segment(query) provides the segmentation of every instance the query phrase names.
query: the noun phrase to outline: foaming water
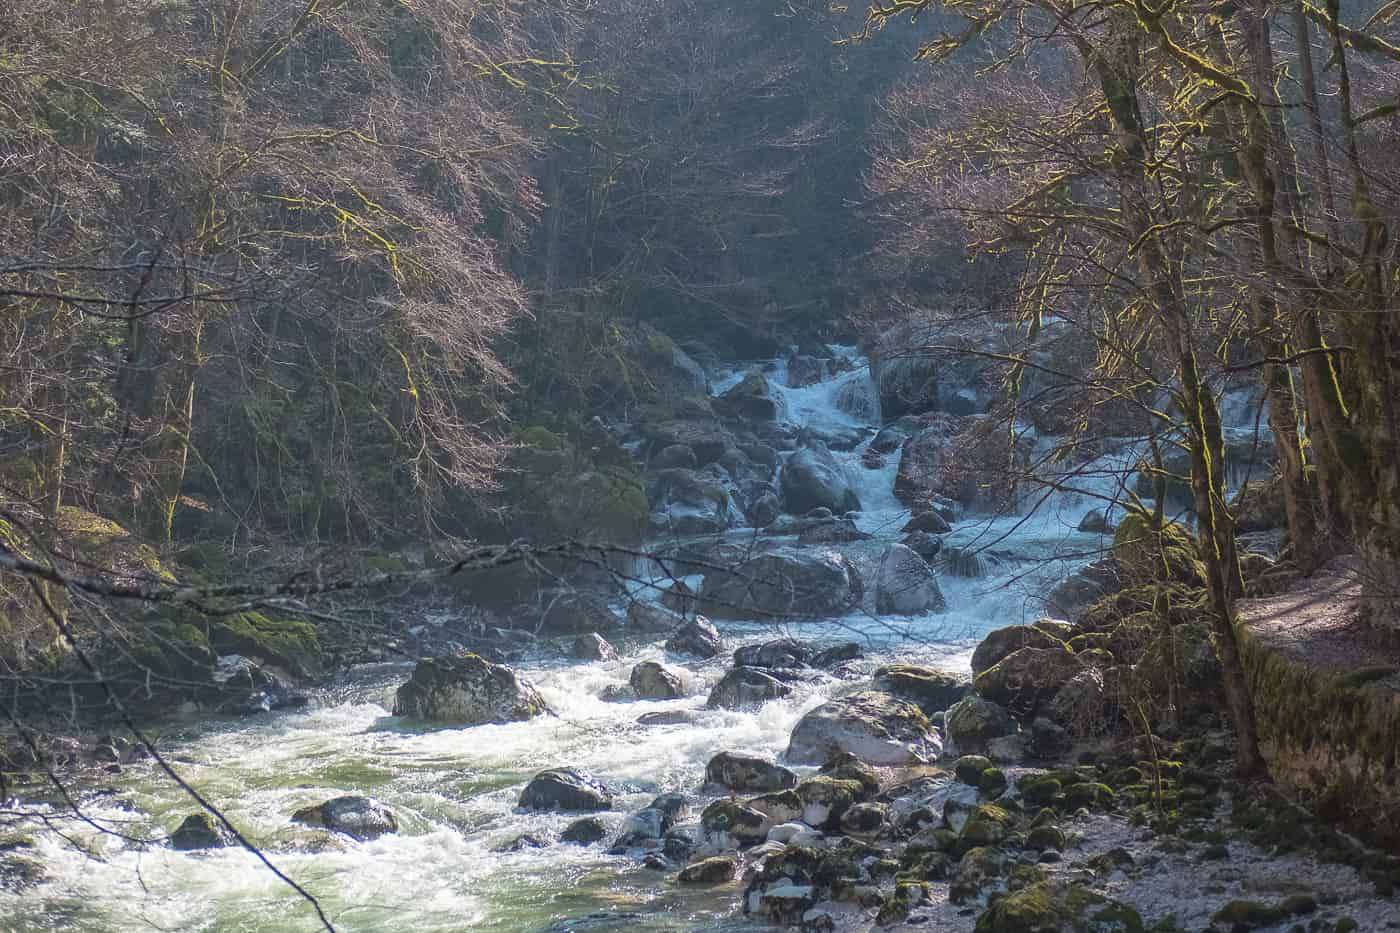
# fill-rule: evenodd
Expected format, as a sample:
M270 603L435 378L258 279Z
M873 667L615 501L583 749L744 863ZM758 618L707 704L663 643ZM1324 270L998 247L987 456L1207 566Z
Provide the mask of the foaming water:
M734 913L736 887L693 890L602 848L559 844L502 852L524 833L552 839L577 815L524 813L514 807L525 781L543 768L569 766L590 771L616 790L616 806L600 816L611 829L659 792L699 792L707 760L722 749L781 756L793 726L803 713L852 683L821 676L795 686L794 695L752 711L706 710L704 697L723 671L725 658L686 669L687 697L672 701L608 703L603 692L626 683L633 664L665 654L653 643L612 662L522 665L556 715L519 723L450 730L413 727L390 715L393 689L409 675L407 666L359 672L327 691L323 707L235 722L208 720L172 727L161 742L179 771L228 815L283 870L315 895L338 928L349 931L744 930ZM1034 618L1049 587L1104 552L1108 538L1076 530L1088 508L1114 509L1118 485L1138 454L1132 445L1059 477L1070 487L1044 496L1032 514L966 517L944 541L982 551L987 575L972 579L940 574L948 611L895 619L858 611L845 618L787 625L755 620L720 625L732 644L787 635L814 642L857 640L866 650L865 669L897 659L965 671L972 647L988 630ZM247 852L232 849L186 854L97 832L54 809L60 833L28 826L49 880L22 895L0 892L0 928L20 930L115 930L303 931L319 928L312 910ZM852 368L815 385L790 389L781 361L766 365L784 419L817 433L879 429L879 407L868 366L851 347L833 348ZM130 837L160 839L196 807L149 763L107 778L104 794L88 787L83 813ZM909 514L893 495L897 453L871 470L867 439L835 455L863 504L856 524L876 537L875 550L897 537ZM289 823L292 811L346 793L372 794L397 812L401 831L364 844L335 838ZM1241 429L1254 423L1258 409L1242 396L1228 399L1229 422ZM691 722L641 727L638 716L660 710L688 710ZM746 368L712 379L716 395L738 383Z

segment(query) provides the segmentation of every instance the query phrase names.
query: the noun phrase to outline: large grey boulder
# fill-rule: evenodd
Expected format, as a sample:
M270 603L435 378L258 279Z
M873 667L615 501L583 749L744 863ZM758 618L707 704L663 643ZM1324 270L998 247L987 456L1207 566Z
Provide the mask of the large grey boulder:
M871 765L902 765L923 764L937 759L942 749L941 740L925 715L917 706L885 693L870 691L850 695L829 701L806 714L793 729L785 759L796 764L821 764L843 751Z
M837 552L824 549L781 548L746 561L732 571L712 571L705 576L700 591L699 607L709 616L721 618L790 617L796 616L829 617L844 615L859 606L864 589L859 573L850 561Z
M291 818L293 822L323 827L334 832L339 832L361 841L372 839L385 834L397 832L399 823L391 810L371 798L351 795L334 798L319 805L300 809L294 812Z
M779 485L785 511L801 516L815 508L827 508L836 514L859 510L862 506L841 465L824 445L811 445L794 452L783 465L779 479Z
M1064 649L1064 641L1054 633L1056 629L1050 626L1043 627L1037 624L1025 625L1018 624L994 630L986 635L974 651L971 662L974 679L1013 652L1027 647Z
M747 373L740 382L722 394L715 402L716 408L738 417L760 421L772 421L777 417L778 405L767 378L759 370L755 369Z
M969 695L950 708L945 715L944 726L949 739L961 754L984 754L995 740L1016 734L1017 727L1012 715L1003 707L980 696Z
M904 544L891 544L884 553L877 573L876 586L876 612L884 614L911 615L934 611L943 611L945 602L933 570L921 556Z
M974 681L974 690L979 695L1024 716L1028 716L1049 699L1084 667L1067 648L1061 646L1044 648L1028 647L1016 650L976 677Z
M793 772L764 757L730 752L721 752L714 756L706 766L706 782L728 788L731 792L744 793L767 793L795 787L798 782Z
M734 501L732 483L720 467L711 466L701 470L675 468L661 470L647 477L646 490L650 507L659 514L658 521L667 530L675 534L705 534L719 532L743 522L743 514Z
M609 810L613 802L612 793L607 787L590 775L579 770L567 769L551 769L538 773L522 791L518 804L521 808L529 810L592 811Z
M665 648L673 653L688 655L702 659L709 659L723 652L724 644L719 632L710 620L703 616L696 616L694 619L675 630L665 643Z
M812 654L808 647L795 639L783 638L762 643L741 646L734 653L735 666L781 669L798 669L806 666Z
M791 692L791 687L767 673L753 668L737 667L727 672L711 691L707 701L707 707L722 709L745 709L757 707L770 700L788 696Z
M492 663L474 654L468 654L460 657L425 659L418 663L409 681L397 690L393 710L394 715L462 726L527 720L550 711L532 684L505 666Z
M655 661L642 661L634 667L629 678L629 683L637 697L641 699L676 699L685 695L682 678L675 671Z

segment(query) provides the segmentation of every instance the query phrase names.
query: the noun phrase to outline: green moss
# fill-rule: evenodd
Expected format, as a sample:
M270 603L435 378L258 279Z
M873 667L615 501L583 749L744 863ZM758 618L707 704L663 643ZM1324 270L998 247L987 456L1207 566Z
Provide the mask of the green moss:
M1163 580L1192 584L1204 583L1205 575L1195 542L1189 530L1178 523L1167 522L1157 529L1151 515L1139 509L1130 509L1115 532L1112 552L1122 573L1131 583L1140 584Z
M323 656L318 634L313 625L302 621L270 618L263 613L247 612L223 618L210 625L209 644L218 654L240 654L261 659L299 677L318 677L323 669Z
M1213 923L1229 926L1234 929L1253 929L1276 924L1282 921L1286 915L1281 909L1254 901L1236 900L1228 903L1212 916Z

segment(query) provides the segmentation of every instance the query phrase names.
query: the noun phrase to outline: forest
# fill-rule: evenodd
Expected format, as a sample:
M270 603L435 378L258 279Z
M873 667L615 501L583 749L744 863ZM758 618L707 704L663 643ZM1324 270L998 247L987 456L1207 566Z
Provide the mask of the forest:
M986 933L1383 930L1400 924L1400 236L1400 0L877 0L869 7L805 0L11 0L0 17L0 930L849 931L923 929Z

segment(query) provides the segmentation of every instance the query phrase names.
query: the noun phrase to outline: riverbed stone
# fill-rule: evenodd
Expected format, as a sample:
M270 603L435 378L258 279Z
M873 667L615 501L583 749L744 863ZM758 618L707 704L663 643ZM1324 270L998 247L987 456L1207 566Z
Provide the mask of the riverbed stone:
M1145 928L1141 917L1134 908L1112 900L1081 885L1042 881L1021 888L993 901L977 920L974 933L1141 933Z
M793 691L789 685L758 669L745 667L737 667L728 671L712 689L707 701L707 707L723 709L745 709L757 707L770 700L787 696Z
M701 814L700 825L705 841L720 851L737 848L746 848L764 841L768 830L772 824L764 813L746 806L733 798L723 798L708 805Z
M641 699L675 699L685 696L682 678L677 672L657 661L641 661L634 667L629 678L629 683L636 696Z
M732 880L736 874L737 861L733 856L721 855L705 858L686 866L677 876L678 882L686 884L718 884Z
M688 655L701 659L708 659L719 655L723 650L724 644L719 632L710 620L703 616L697 616L674 631L665 643L665 648L673 653Z
M974 679L974 690L981 696L1022 715L1029 715L1054 696L1056 692L1084 667L1081 663L1062 643L1057 646L1045 648L1027 647L1011 652L994 665L981 673Z
M613 794L604 784L585 772L569 768L545 770L536 775L522 791L518 803L521 808L528 810L599 811L611 809L613 802Z
M909 547L896 543L888 546L881 560L876 577L876 612L883 614L910 615L944 610L945 601L933 570L923 558Z
M394 715L460 726L523 721L548 713L548 707L532 684L507 667L487 661L474 653L459 657L424 659L417 664L409 681L397 689L393 710Z
M810 663L812 667L824 670L830 669L846 662L862 658L864 654L862 646L856 642L844 642L829 646L817 652L812 658Z
M192 851L225 847L235 844L233 837L224 826L214 819L210 814L201 812L187 816L170 836L170 844L173 849L184 851Z
M726 787L734 792L750 792L759 793L777 791L797 786L797 779L793 772L764 757L731 752L720 752L709 760L706 769L706 782Z
M860 605L864 586L858 571L850 560L834 550L783 547L747 560L732 570L711 571L704 576L700 593L700 607L708 616L719 618L751 618L830 617L843 615Z
M972 671L975 678L994 666L1013 652L1027 647L1044 649L1057 648L1064 650L1064 641L1041 627L1032 624L1007 626L988 633L974 650L972 658Z
M322 827L363 841L398 831L398 821L392 811L372 798L356 795L346 795L329 800L319 805L303 808L294 812L291 818L293 822Z
M794 790L788 789L759 795L748 800L746 806L764 814L771 825L787 823L800 819L804 806L801 799Z
M607 834L607 827L599 817L584 817L569 824L562 832L560 838L562 842L581 845L589 845L601 841Z
M618 656L616 650L603 636L596 632L582 633L573 642L571 654L575 659L593 661L606 661L615 660Z
M821 764L838 752L847 752L861 760L876 766L921 764L936 760L942 749L941 740L925 715L917 706L886 693L867 691L831 700L807 713L794 728L786 754L787 760L800 764Z
M980 696L970 695L961 700L948 710L945 716L944 727L950 740L959 752L967 754L986 754L993 739L1016 734L1017 725L1009 711L997 704Z
M734 652L734 662L735 666L786 669L801 668L806 666L812 651L801 642L791 638L784 638L769 641L759 644L743 645Z
M874 686L879 689L916 703L927 715L945 711L967 695L971 686L966 676L923 666L904 664L893 664L880 667L875 671Z
M816 508L823 507L838 515L861 509L861 504L842 466L824 445L816 442L793 453L783 465L779 478L779 487L785 511L795 515L803 515Z

